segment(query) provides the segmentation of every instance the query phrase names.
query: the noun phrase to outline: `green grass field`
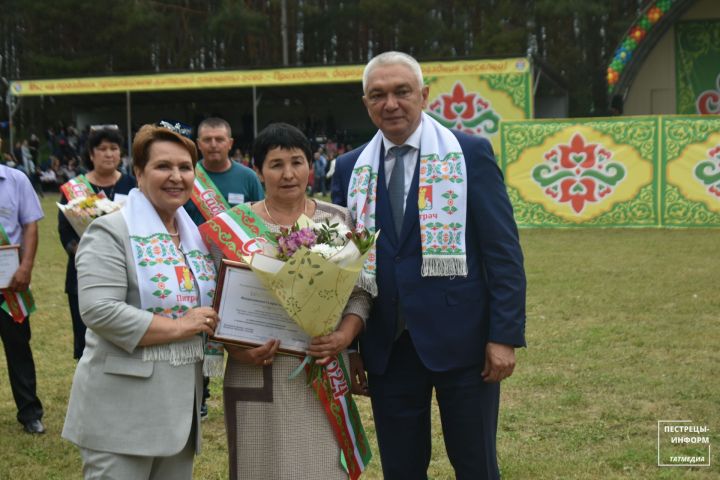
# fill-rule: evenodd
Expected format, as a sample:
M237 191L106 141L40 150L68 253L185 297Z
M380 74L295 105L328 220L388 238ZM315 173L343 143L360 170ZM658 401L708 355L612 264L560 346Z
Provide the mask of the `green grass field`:
M720 233L716 230L625 230L525 230L521 232L528 279L527 349L520 351L515 375L503 383L498 447L503 479L720 479L720 463L712 459L712 467L657 467L657 420L681 419L708 426L715 449L719 446L717 431L720 426L720 293ZM55 195L42 201L47 217L41 223L40 247L33 277L33 287L39 310L32 316L33 350L37 367L39 395L45 406L46 436L27 436L17 421L4 363L0 375L0 479L81 479L81 464L77 448L60 437L73 371L71 323L63 289L66 256L57 239ZM204 450L195 463L195 479L227 479L227 464L220 382L213 381L209 418L203 424ZM445 457L437 414L430 477L436 479L453 479L452 469ZM368 432L374 437L372 419L367 399L358 400ZM382 476L377 455L364 478L379 480Z

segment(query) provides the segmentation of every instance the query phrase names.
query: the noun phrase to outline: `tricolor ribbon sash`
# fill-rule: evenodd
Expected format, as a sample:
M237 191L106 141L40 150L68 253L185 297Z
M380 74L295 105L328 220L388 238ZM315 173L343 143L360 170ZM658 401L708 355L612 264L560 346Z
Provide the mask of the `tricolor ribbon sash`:
M0 290L4 298L1 308L11 316L16 323L22 323L28 315L35 311L36 307L32 294L29 288L22 292L16 292L8 288ZM10 240L4 228L0 224L0 246L6 245L10 245Z
M209 249L213 244L220 248L225 258L236 261L242 261L242 256L251 254L261 249L257 240L264 238L268 231L263 221L251 211L249 205L240 204L217 215L198 227L201 237ZM220 343L208 341L206 345L206 356L223 358L224 346ZM221 376L222 372L218 375L213 374L208 376ZM215 370L208 367L208 371L212 372Z
M206 220L208 220L225 211L230 209L230 205L225 199L204 168L199 161L196 166L195 179L191 199Z
M341 463L348 473L350 480L356 480L364 471L372 456L368 440L361 422L358 410L350 392L350 388L347 380L348 376L342 355L334 357L324 366L316 364L305 366L308 382L312 387L321 403L332 428L341 451Z
M242 261L242 257L250 255L261 250L261 243L273 237L261 218L254 213L249 204L239 204L210 219L199 227L200 232L207 245L212 243L220 248L225 258L235 261Z
M78 175L61 186L60 188L68 202L77 198L89 197L95 193L89 181L85 175Z

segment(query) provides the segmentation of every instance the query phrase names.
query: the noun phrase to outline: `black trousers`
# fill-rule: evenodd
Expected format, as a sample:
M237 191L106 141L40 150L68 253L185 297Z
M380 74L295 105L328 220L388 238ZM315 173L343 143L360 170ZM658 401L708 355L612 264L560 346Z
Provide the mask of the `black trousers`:
M9 314L0 308L0 334L4 348L7 362L8 372L12 392L18 410L17 415L18 422L25 424L29 421L42 418L43 414L42 405L36 394L36 377L35 366L30 345L31 333L29 316L21 323L16 323ZM0 303L5 300L0 294Z
M79 310L79 300L77 294L68 293L67 295L71 316L73 332L73 358L77 360L81 358L85 345L86 326L82 320Z
M500 387L498 383L484 383L481 376L482 365L444 372L434 372L427 369L419 358L407 329L395 342L386 371L381 375L367 375L383 473L385 480L428 480L427 471L431 458L431 407L433 390L439 407L444 443L457 480L496 480L500 479L496 455L496 437Z

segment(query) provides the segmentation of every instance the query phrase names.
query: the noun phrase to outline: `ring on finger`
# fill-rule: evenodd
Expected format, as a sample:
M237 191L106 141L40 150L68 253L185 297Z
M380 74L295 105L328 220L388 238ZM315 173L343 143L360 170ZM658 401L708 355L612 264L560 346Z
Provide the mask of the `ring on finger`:
M211 324L212 320L210 317L206 317L205 319L205 323L209 325Z

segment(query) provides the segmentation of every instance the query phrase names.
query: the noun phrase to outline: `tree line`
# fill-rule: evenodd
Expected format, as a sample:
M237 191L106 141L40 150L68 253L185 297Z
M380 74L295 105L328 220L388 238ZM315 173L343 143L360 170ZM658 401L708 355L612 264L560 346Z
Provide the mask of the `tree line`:
M649 0L215 0L0 0L0 75L12 79L209 70L365 63L373 55L391 49L406 51L422 61L531 55L550 65L565 82L570 93L570 116L600 115L607 111L606 67L619 39Z

